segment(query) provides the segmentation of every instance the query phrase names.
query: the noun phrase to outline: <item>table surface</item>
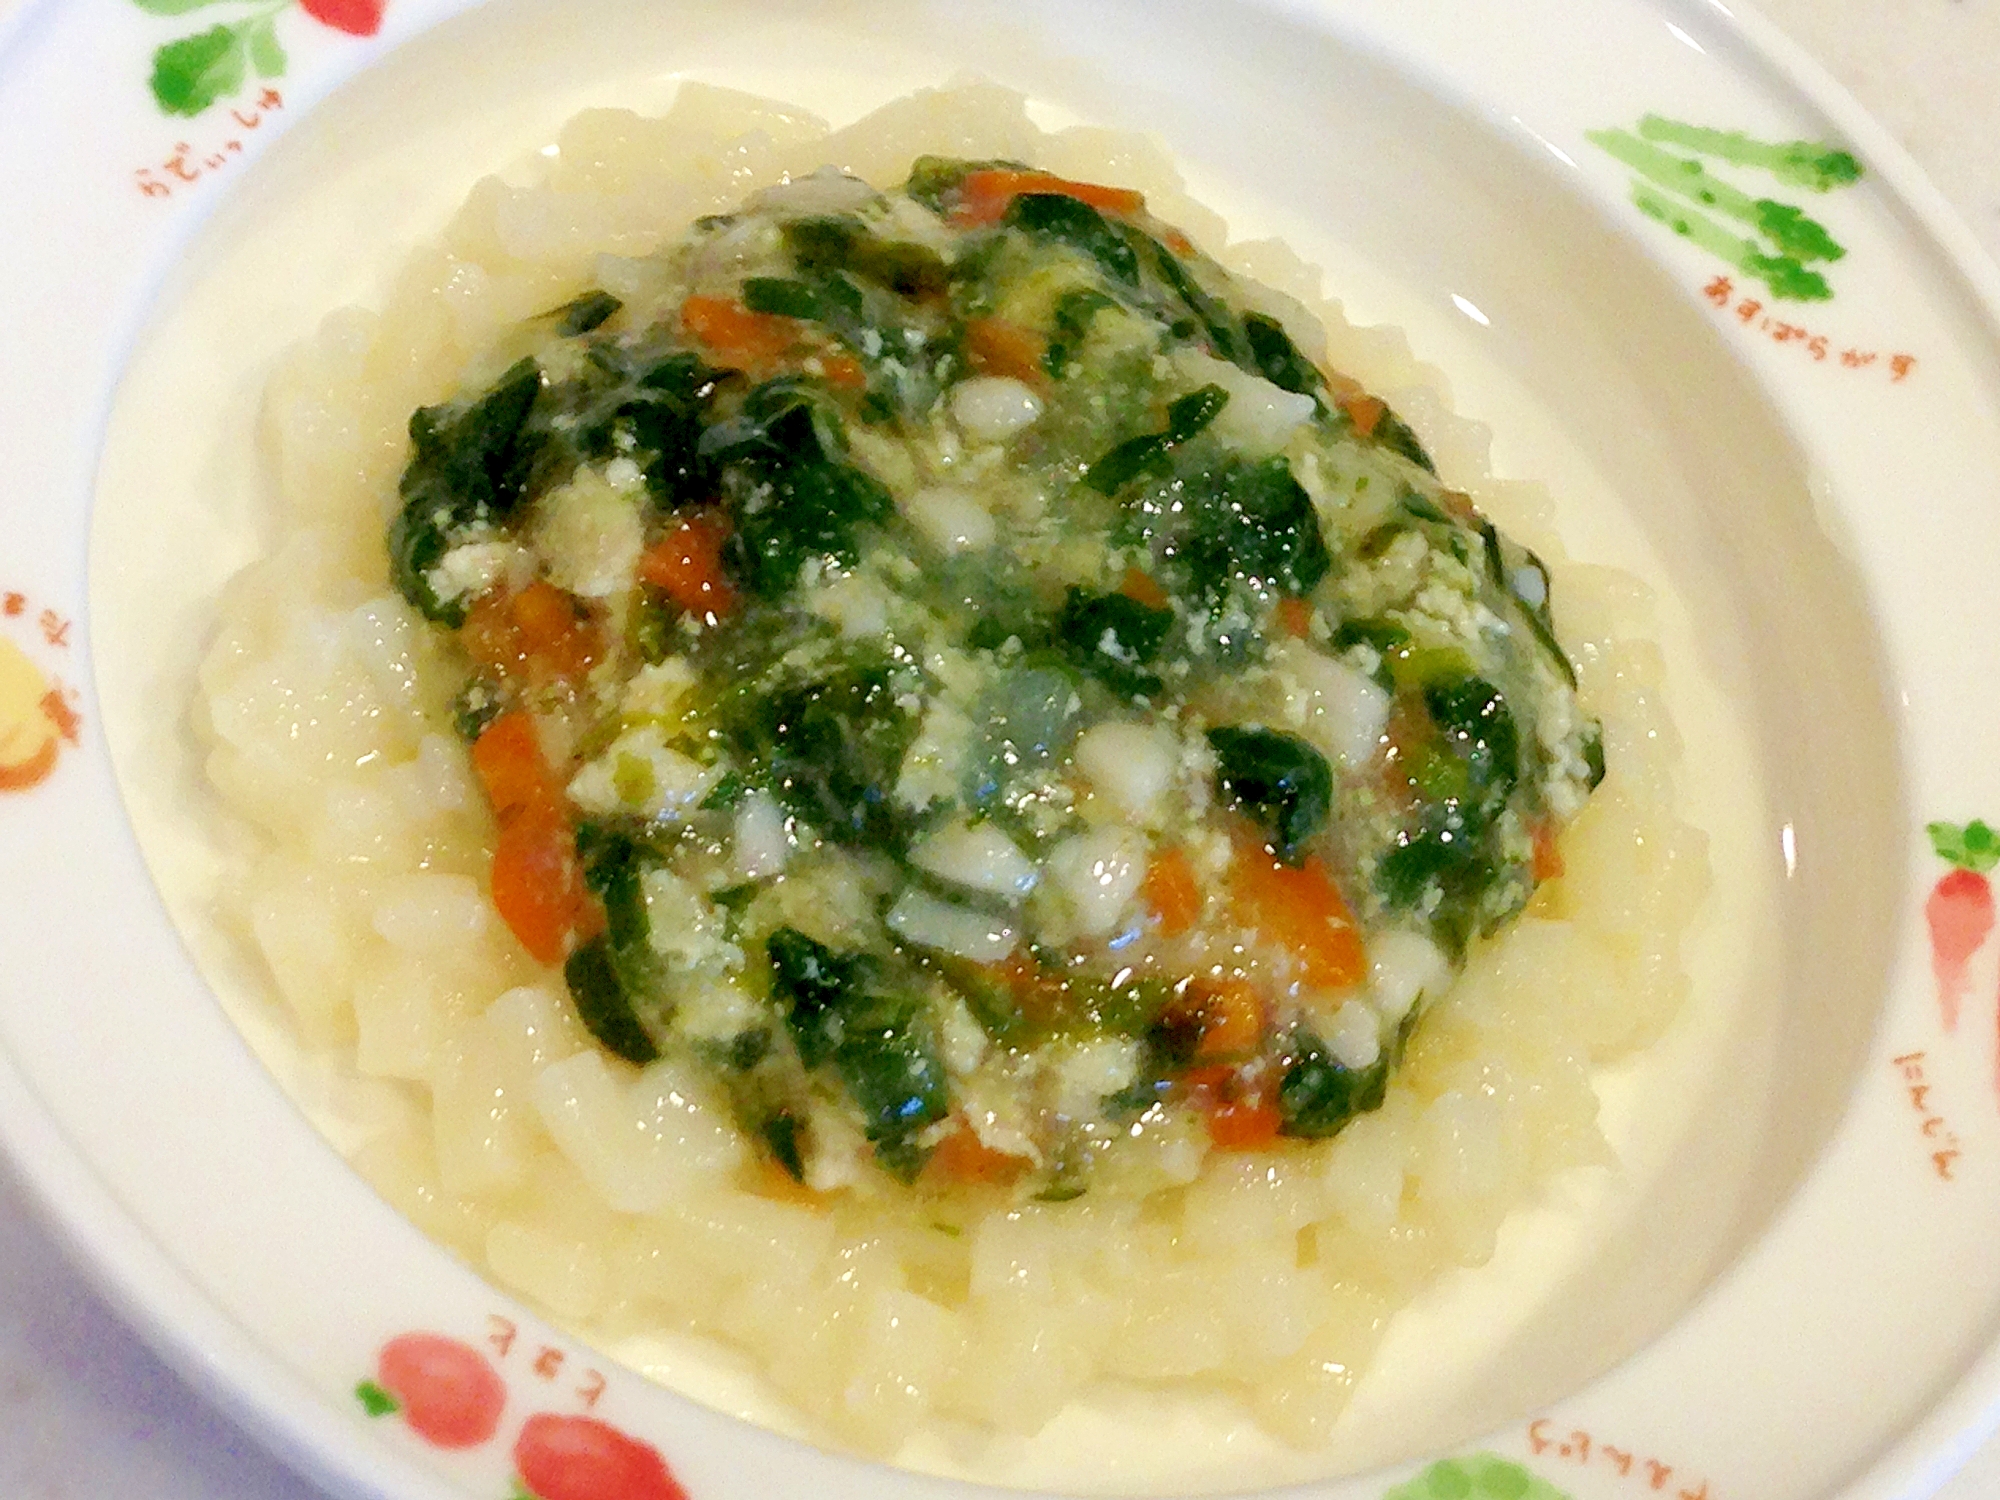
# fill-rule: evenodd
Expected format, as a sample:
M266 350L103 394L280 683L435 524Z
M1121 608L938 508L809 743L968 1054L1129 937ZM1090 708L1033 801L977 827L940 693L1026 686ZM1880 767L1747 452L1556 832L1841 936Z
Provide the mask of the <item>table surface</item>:
M287 1470L169 1369L125 1326L88 1281L72 1267L28 1200L0 1164L0 1495L19 1500L327 1500L322 1489ZM1913 155L1995 258L2000 258L2000 154L1989 144L2000 137L2000 0L1763 0L1763 10L1836 76ZM1997 1437L1938 1500L2000 1500L2000 1441ZM26 0L0 0L1 17Z

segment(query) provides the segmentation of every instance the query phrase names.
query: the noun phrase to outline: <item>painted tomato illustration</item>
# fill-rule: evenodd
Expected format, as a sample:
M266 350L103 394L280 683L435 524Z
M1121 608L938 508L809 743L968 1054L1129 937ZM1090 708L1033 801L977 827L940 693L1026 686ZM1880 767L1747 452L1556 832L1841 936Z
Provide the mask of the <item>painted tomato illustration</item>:
M301 8L311 17L332 28L357 36L372 36L379 30L382 20L385 0L300 0Z
M1947 1031L1955 1030L1966 989L1970 962L1995 927L1995 902L1988 874L2000 860L2000 835L1977 819L1962 827L1941 821L1926 828L1936 854L1953 867L1935 884L1924 909L1931 942L1932 960L1942 1023Z
M393 1397L407 1424L420 1436L441 1449L472 1448L493 1438L506 1402L506 1387L482 1353L455 1339L434 1333L412 1332L391 1340L379 1353L377 1378L380 1388Z
M522 1484L535 1500L688 1500L656 1449L595 1418L542 1413L530 1417L523 1426L513 1453Z

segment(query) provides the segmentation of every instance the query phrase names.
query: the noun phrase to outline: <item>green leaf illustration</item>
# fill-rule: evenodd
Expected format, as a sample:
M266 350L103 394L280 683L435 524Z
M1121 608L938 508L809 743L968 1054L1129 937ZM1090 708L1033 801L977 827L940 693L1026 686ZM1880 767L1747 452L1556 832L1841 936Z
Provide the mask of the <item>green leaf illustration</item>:
M161 108L170 115L192 116L200 114L220 98L238 91L246 80L247 64L243 39L236 27L224 24L164 45L155 53L151 89Z
M1927 832L1937 855L1952 865L1982 874L1989 872L2000 862L2000 834L1980 820L1975 820L1961 827L1947 822L1935 822L1927 825Z
M177 16L215 4L227 3L227 0L133 0L143 10L156 16Z
M1703 208L1734 218L1767 236L1778 255L1795 262L1839 260L1846 252L1822 225L1794 206L1768 198L1754 198L1708 170L1704 163L1669 152L1626 131L1616 129L1586 132L1586 138L1650 182Z
M1413 1479L1386 1492L1383 1500L1569 1500L1567 1494L1518 1463L1490 1453L1479 1453L1438 1461Z
M1697 245L1766 285L1774 299L1818 302L1833 296L1825 278L1790 255L1768 255L1756 241L1733 233L1692 207L1667 198L1643 181L1634 180L1631 200L1639 209Z
M248 24L246 31L246 43L250 62L259 78L268 79L282 76L287 66L287 56L279 41L273 19L265 15Z
M400 1403L388 1392L373 1380L363 1380L354 1387L354 1395L369 1417L381 1417L400 1410Z
M1823 193L1856 182L1864 175L1862 165L1852 154L1821 143L1805 141L1765 142L1739 132L1716 130L1649 114L1639 122L1638 134L1648 140L1679 146L1735 164L1767 170L1785 184Z

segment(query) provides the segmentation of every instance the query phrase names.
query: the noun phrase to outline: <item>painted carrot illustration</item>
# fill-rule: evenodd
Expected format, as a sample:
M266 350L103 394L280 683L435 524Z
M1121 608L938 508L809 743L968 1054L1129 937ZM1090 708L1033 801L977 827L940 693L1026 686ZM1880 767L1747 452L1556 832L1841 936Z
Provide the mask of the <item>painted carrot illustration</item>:
M2000 835L1980 820L1962 826L1944 822L1929 823L1927 831L1938 856L1953 866L1934 886L1925 907L1942 1024L1948 1032L1955 1031L1966 987L1968 966L1995 926L1995 901L1987 874L2000 860Z

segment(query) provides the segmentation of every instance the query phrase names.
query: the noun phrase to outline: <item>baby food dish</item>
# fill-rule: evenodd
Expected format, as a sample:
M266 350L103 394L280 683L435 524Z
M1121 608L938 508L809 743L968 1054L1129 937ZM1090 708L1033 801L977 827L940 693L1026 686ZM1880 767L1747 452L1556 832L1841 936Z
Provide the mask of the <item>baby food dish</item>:
M235 588L201 679L213 783L266 837L241 886L241 922L309 1038L408 1088L409 1113L360 1147L356 1162L395 1202L501 1282L604 1334L693 1329L743 1349L835 1440L886 1453L926 1421L1031 1433L1092 1380L1235 1389L1267 1426L1298 1442L1323 1436L1388 1317L1446 1266L1483 1261L1501 1219L1556 1168L1600 1157L1588 1068L1655 1035L1678 1001L1677 940L1702 886L1701 837L1675 821L1655 652L1631 633L1633 587L1502 534L1390 407L1320 348L1342 325L1225 268L1178 227L1173 184L1129 142L1041 133L997 90L919 96L832 137L778 108L689 87L666 122L585 115L537 187L486 186L382 319L338 321L273 391L284 534Z

